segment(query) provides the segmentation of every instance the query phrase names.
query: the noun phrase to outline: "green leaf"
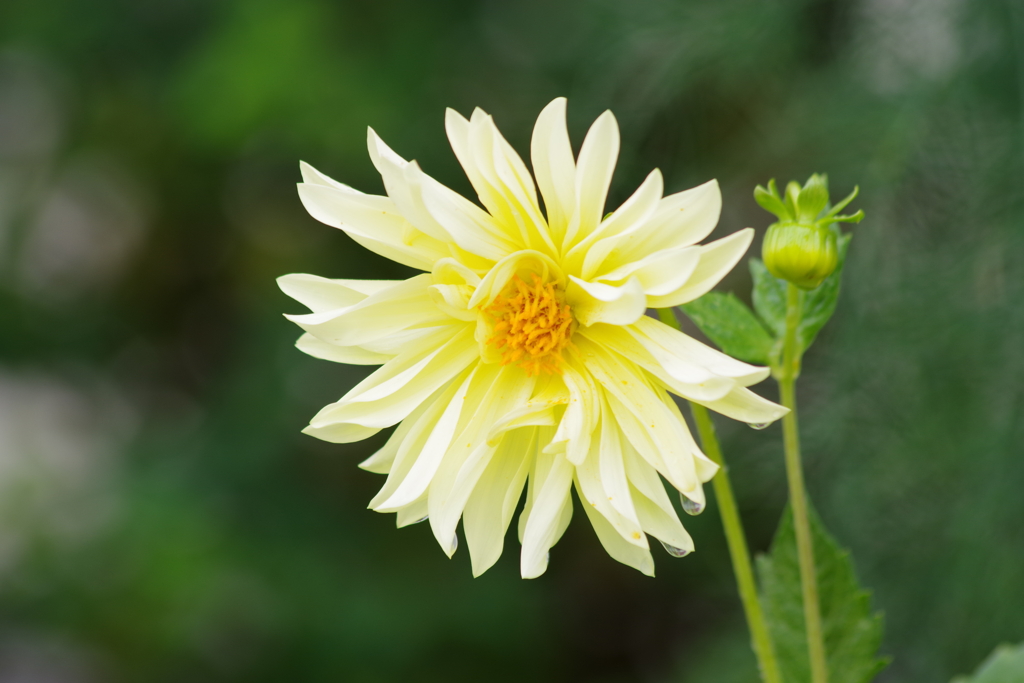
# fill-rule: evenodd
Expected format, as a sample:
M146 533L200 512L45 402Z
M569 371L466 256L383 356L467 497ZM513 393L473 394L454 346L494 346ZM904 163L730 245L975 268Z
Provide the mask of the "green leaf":
M782 339L785 334L786 300L787 282L771 275L764 264L760 259L751 258L749 264L754 284L752 299L756 313L777 338Z
M802 309L802 317L798 332L798 338L802 350L806 350L812 344L821 328L825 325L834 313L840 290L841 276L851 236L852 235L841 233L837 235L838 262L835 271L824 280L820 286L805 294ZM834 223L832 229L839 232Z
M957 677L951 683L1019 683L1024 680L1024 644L1013 646L1003 644L998 647L979 667L972 677Z
M698 328L725 353L736 358L756 364L768 365L774 341L765 328L749 308L734 295L715 292L711 292L680 307Z
M880 613L871 614L870 594L858 585L848 551L841 548L825 529L814 511L810 509L810 520L817 574L818 588L830 683L868 683L887 665L888 659L878 658L877 653L882 637L882 617ZM792 513L787 507L772 545L770 555L762 555L757 560L765 611L785 683L803 683L811 679L804 623L801 585Z

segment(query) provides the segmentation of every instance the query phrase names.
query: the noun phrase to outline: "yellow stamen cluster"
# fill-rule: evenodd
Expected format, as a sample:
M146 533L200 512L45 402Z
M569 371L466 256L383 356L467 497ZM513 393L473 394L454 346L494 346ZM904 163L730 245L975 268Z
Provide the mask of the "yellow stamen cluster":
M573 322L569 306L562 302L553 283L543 283L538 275L534 274L532 286L526 284L519 276L515 276L507 289L484 310L496 320L492 335L486 342L502 351L502 365L517 363L530 375L536 375L542 371L548 374L561 374L562 349L570 344Z

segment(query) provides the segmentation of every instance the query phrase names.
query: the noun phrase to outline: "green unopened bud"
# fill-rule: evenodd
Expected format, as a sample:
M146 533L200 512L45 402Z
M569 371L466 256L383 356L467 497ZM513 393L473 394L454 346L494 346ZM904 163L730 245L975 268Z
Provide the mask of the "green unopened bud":
M817 287L835 270L838 260L836 234L827 228L790 222L771 224L764 239L762 253L763 260L770 273L775 277L789 281L801 288L809 290Z
M770 226L763 242L762 257L767 268L772 275L808 290L816 288L836 269L838 262L837 238L838 230L833 224L840 222L859 222L863 217L863 210L849 216L837 214L857 196L857 188L847 197L829 210L829 194L826 176L815 174L801 187L795 180L787 184L784 197L779 194L774 180L770 181L767 188L758 185L754 193L756 201L765 209L778 217L779 221Z

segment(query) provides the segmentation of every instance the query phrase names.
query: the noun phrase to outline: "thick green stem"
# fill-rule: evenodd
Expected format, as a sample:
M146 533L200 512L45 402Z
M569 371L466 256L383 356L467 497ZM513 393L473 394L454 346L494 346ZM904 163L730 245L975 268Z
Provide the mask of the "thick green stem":
M798 345L797 331L801 318L802 292L790 282L787 293L786 332L784 340L782 365L775 374L779 383L782 404L790 410L783 418L783 428L785 459L790 496L790 502L794 523L802 588L805 620L812 683L828 683L828 672L817 586L817 579L800 451L795 390L795 383L800 371L801 350Z
M757 591L749 552L741 521L725 463L709 412L705 407L691 402L691 408L705 454L721 468L712 481L741 599L752 638L752 647L757 658L764 683L782 683L780 671ZM672 309L657 309L661 321L679 330L679 323Z
M691 403L691 408L706 455L721 468L712 481L733 565L739 592L751 634L753 648L757 658L764 683L781 683L781 676L768 629L757 591L749 552L728 473L708 410L702 405Z

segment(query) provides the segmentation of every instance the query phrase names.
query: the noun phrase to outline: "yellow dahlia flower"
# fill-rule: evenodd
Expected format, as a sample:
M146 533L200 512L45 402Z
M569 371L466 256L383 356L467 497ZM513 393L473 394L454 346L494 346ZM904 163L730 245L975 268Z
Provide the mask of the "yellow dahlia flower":
M351 443L398 424L385 446L360 466L389 477L369 507L397 514L398 527L427 519L437 540L449 557L457 548L456 528L461 517L475 576L482 573L500 557L505 533L526 485L526 503L519 519L522 577L534 578L546 571L549 550L563 534L572 514L571 489L575 489L602 544L613 558L653 576L648 533L678 556L693 550L693 543L676 514L659 474L699 509L705 504L702 486L718 469L697 446L670 392L747 423L770 423L786 410L744 388L765 378L770 371L734 360L645 315L647 308L677 306L707 293L736 263L752 242L751 228L701 246L718 221L722 199L716 182L664 197L661 173L655 169L631 197L606 217L604 206L620 143L615 117L607 111L595 121L574 160L565 122L565 99L556 99L540 113L531 141L533 176L487 114L477 108L469 120L448 109L447 135L484 208L453 192L392 151L371 129L368 149L388 196L366 195L303 164L299 196L312 217L342 230L367 249L424 272L403 281L340 280L296 274L278 279L283 291L313 311L288 317L305 331L296 346L314 357L343 363L383 365L336 402L321 409L304 432L329 442Z

